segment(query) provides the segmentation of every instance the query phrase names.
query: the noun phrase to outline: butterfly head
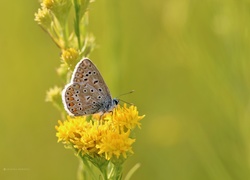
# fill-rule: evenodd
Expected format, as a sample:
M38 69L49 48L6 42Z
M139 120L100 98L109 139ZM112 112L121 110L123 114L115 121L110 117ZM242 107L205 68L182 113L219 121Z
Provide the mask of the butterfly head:
M119 99L115 98L113 98L112 102L113 100L113 106L115 106L119 104Z
M107 110L108 111L112 111L112 109L116 107L119 103L119 99L115 98L113 98L112 101L113 102L109 104Z

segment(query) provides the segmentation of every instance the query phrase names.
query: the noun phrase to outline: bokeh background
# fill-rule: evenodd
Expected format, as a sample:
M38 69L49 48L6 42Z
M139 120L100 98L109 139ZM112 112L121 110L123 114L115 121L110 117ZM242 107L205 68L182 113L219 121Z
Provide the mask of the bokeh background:
M231 1L227 0L159 0L155 1L145 0L97 0L90 7L90 30L95 36L98 47L90 56L102 73L113 95L116 96L134 89L135 93L122 97L127 101L136 104L141 114L146 114L146 118L142 122L142 129L136 131L136 142L133 147L135 154L125 162L125 173L138 162L142 165L131 179L206 180L245 180L250 179L250 111L249 97L250 89L250 2L246 0ZM51 87L62 84L55 71L60 63L60 51L45 32L33 21L35 13L39 6L39 1L13 1L1 0L0 57L0 77L1 81L0 130L1 143L0 154L0 179L59 179L64 180L75 179L78 166L78 160L71 150L65 149L61 143L57 143L56 132L54 127L61 114L49 103L45 103L45 93Z

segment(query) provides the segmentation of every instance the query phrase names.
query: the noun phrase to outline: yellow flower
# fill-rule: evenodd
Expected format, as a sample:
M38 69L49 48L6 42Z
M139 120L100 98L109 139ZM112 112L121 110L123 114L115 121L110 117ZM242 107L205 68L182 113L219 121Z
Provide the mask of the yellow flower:
M47 9L51 9L53 7L54 1L55 0L43 0L43 3L42 1L41 6L47 8Z
M117 106L117 107L114 112L113 117L113 121L114 125L121 126L119 127L124 127L128 129L134 129L137 125L140 129L141 127L141 125L140 120L144 118L145 116L146 115L140 116L138 116L137 106L131 105L128 109L126 104L125 103L123 107Z
M66 63L67 63L70 68L74 68L78 61L79 55L79 54L77 50L73 48L70 48L62 51L61 59Z
M74 144L74 148L75 148L82 152L81 153L82 155L86 154L94 156L98 151L98 150L96 147L97 145L100 141L102 137L103 126L99 125L99 122L95 121L97 122L89 121L85 126L84 131L78 133L82 136L81 137L79 140L80 141L70 141Z
M118 126L122 128L121 130L125 130L128 129L132 130L133 129L137 126L141 129L141 125L140 120L144 118L145 116L146 115L140 116L138 114L137 107L133 105L132 105L129 107L127 107L127 104L125 104L121 107L119 104L112 112L102 115L98 114L93 115L94 120L95 119L99 119L102 118L103 120L107 120L112 121L114 126Z
M144 116L138 116L138 112L136 107L134 106L127 108L126 103L123 107L117 106L113 113L105 113L100 120L100 115L93 115L90 120L87 120L87 116L73 117L68 116L66 122L58 121L59 125L55 127L57 131L58 142L62 141L63 144L70 145L79 153L83 156L86 154L94 158L94 157L98 156L107 160L114 158L118 159L120 158L124 158L126 159L128 155L133 153L132 148L132 144L136 141L130 137L131 130L137 126L141 126L139 122ZM120 124L117 122L122 122ZM121 120L124 118L124 121ZM126 131L123 130L126 129Z
M51 10L51 11L55 16L62 26L63 25L64 25L66 21L71 8L72 4L71 0L43 0L43 2L41 4L42 8Z
M38 11L39 12L35 13L35 21L44 28L46 29L50 29L51 24L52 20L51 15L48 9L43 7L44 8L38 9Z
M98 154L105 154L105 158L108 160L109 160L114 156L117 158L119 158L121 154L125 158L127 158L127 153L133 153L131 145L135 142L135 139L133 139L129 138L130 132L130 131L125 132L127 133L120 133L118 129L117 129L114 131L110 130L105 132L105 134L103 134L103 138L102 138L100 143L96 146L99 150Z

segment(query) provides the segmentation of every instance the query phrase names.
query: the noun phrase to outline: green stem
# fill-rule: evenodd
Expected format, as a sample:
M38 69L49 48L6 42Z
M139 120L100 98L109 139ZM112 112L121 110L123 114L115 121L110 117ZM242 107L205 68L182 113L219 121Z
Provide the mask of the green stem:
M74 30L75 28L75 33L77 38L78 44L78 49L81 49L81 43L80 28L80 12L79 14L80 10L80 6L77 1L78 0L74 0L75 16L75 20L74 24L75 26Z
M109 180L120 180L122 177L122 164L114 164L110 162L109 164L109 168L106 168L109 170L108 177Z
M84 176L85 178L88 174L91 178L91 179L95 179L95 177L96 177L91 168L89 164L88 159L87 161L84 157L80 156L85 168L86 168L86 169L82 171L83 178ZM87 178L86 178L84 179L89 179Z
M103 165L103 166L100 167L100 165L98 168L101 172L103 179L104 180L108 180L107 169L107 165Z
M114 165L113 170L114 168L113 172L114 170L113 179L116 180L120 180L122 177L122 165Z
M62 29L62 33L65 45L64 43L64 47L65 49L68 48L68 38L67 27L66 23L64 23Z

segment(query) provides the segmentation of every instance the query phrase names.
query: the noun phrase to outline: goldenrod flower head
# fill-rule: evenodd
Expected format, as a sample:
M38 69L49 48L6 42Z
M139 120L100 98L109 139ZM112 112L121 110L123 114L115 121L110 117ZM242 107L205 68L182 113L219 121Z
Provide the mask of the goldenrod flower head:
M88 122L86 116L74 117L68 116L66 122L58 121L59 125L60 126L56 126L58 141L62 141L64 144L71 145L81 156L87 155L94 158L98 156L107 160L117 159L121 158L126 159L128 155L133 154L132 148L132 144L136 141L130 137L132 129L140 124L138 121L142 119L145 116L138 116L137 110L135 106L129 107L127 107L126 103L123 107L118 106L113 113L107 113L103 115L101 119L97 119L98 115L93 116ZM123 125L118 125L115 121L116 116L121 122L121 118L126 118L125 123L121 123L126 127L126 132L122 126ZM129 122L129 118L131 118L132 122ZM133 128L127 128L132 126Z
M140 120L146 116L144 115L142 116L138 116L138 114L137 107L133 105L128 108L126 104L122 107L118 106L117 107L114 112L113 118L114 124L120 126L120 127L124 126L127 129L134 129L137 125L140 129L141 127L141 125Z
M47 8L47 9L51 9L52 11L56 9L61 9L67 7L69 8L70 7L72 3L71 0L43 0L41 4L41 6Z
M63 25L64 25L67 19L68 13L69 15L70 8L72 4L71 0L43 0L43 2L41 4L42 7L47 9L51 10L62 26Z
M72 48L68 48L70 49L63 50L62 53L61 58L70 68L74 68L78 61L79 57L79 53L76 49Z
M129 138L130 132L130 131L125 132L127 133L121 132L119 132L119 129L114 129L116 130L111 131L113 130L106 131L104 135L99 144L97 144L97 147L99 150L98 154L105 154L105 158L108 160L115 156L118 159L122 154L124 158L127 158L127 153L133 153L131 145L135 142L135 139L133 139Z
M82 133L85 133L86 127L88 124L85 116L81 117L78 117L72 118L69 116L68 116L66 121L63 122L59 120L59 122L58 120L59 126L56 126L56 130L58 131L56 135L58 138L58 142L63 141L63 143L68 144L70 144L71 141L79 141L81 137Z
M51 15L48 9L43 7L44 8L38 9L38 11L39 12L35 13L35 21L40 25L46 29L49 29L51 25L52 19L51 20Z
M44 7L48 9L52 9L54 2L54 0L43 0L43 2L41 4L42 7Z
M141 125L140 120L144 118L145 116L146 115L140 116L138 114L137 107L133 105L132 105L129 107L128 108L126 103L122 107L119 105L114 109L112 113L107 113L103 115L97 114L93 115L93 118L98 119L102 118L104 120L108 120L113 121L113 125L116 126L120 127L122 131L123 130L125 131L127 130L131 130L135 128L137 125L140 129L141 127Z

